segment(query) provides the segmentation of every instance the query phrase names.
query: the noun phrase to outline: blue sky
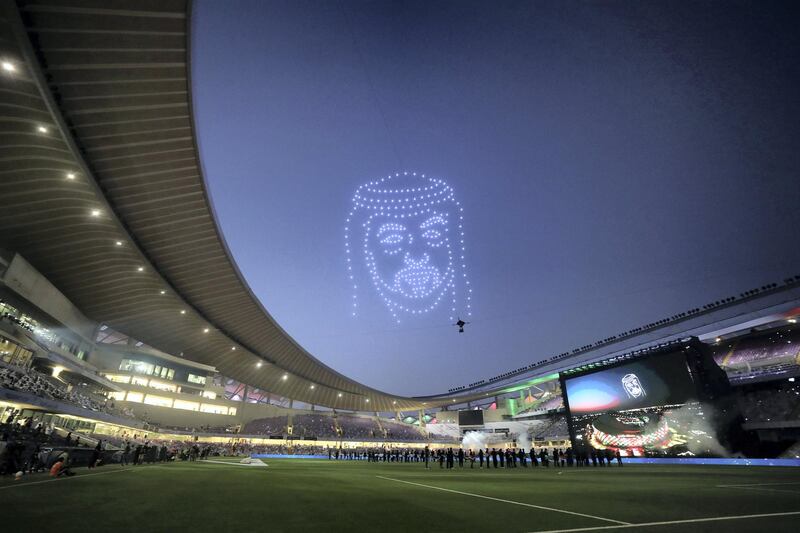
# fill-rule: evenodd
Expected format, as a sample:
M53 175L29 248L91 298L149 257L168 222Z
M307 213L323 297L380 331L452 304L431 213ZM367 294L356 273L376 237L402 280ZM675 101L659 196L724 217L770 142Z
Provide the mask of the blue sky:
M369 385L400 394L434 393L490 376L681 311L797 273L800 256L796 236L800 213L799 165L798 39L790 6L748 4L521 2L199 2L194 5L192 52L193 94L202 158L218 218L234 256L251 287L277 321L308 350L331 367ZM445 179L463 208L466 270L473 288L471 323L460 336L444 311L394 319L360 271L359 315L351 316L352 292L345 260L345 226L355 190L368 181L407 170Z

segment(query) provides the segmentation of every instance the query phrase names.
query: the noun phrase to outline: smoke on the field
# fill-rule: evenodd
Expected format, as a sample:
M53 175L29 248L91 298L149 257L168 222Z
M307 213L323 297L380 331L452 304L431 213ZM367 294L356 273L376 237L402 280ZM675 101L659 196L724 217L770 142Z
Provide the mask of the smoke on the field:
M516 437L517 447L523 449L527 451L531 449L531 442L530 435L526 432L522 432Z
M462 446L465 450L474 449L476 452L481 449L485 448L488 437L485 433L477 431L469 431L464 434L462 441Z
M686 446L691 453L696 455L728 457L732 454L719 442L715 428L718 415L712 405L687 405L669 413L670 425L686 438Z

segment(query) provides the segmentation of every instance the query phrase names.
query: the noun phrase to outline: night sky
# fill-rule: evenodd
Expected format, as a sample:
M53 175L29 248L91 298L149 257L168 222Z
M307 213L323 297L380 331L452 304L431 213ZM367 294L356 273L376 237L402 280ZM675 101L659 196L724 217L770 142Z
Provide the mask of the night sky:
M249 285L281 326L323 363L365 384L399 394L436 393L497 374L666 316L799 273L800 140L800 18L790 2L335 2L195 1L192 47L193 96L202 158L215 209L229 246ZM355 190L366 182L405 170L444 179L462 206L466 273L473 289L471 322L460 335L444 308L395 320L375 291L367 271L356 269L359 312L352 317L353 292L345 258L345 226ZM466 314L462 301L455 314Z

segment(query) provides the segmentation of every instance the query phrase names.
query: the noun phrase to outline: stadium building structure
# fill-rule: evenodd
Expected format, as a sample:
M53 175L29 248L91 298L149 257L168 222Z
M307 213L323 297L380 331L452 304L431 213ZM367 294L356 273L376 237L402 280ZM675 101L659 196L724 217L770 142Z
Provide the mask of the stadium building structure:
M408 412L422 425L430 413L500 404L503 416L517 417L517 404L555 384L559 372L634 353L690 336L713 345L738 336L781 327L800 315L800 277L787 278L557 355L531 353L531 365L442 393L412 398L376 390L342 375L309 354L276 323L243 279L219 229L205 181L192 112L191 53L191 3L181 0L142 2L136 11L119 1L68 0L2 0L0 58L0 291L2 359L6 365L41 367L72 392L82 385L115 401L141 420L170 425L228 425L232 419L241 424L274 411L248 407L250 403L393 415L400 419ZM1 399L8 406L44 410L111 423L118 416L6 391Z

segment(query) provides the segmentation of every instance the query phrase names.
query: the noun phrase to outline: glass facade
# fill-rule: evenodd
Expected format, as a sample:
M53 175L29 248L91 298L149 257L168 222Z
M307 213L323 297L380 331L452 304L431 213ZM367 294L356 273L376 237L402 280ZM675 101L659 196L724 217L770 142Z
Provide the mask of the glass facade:
M0 360L8 364L18 366L29 366L33 353L33 352L6 338L0 336Z

